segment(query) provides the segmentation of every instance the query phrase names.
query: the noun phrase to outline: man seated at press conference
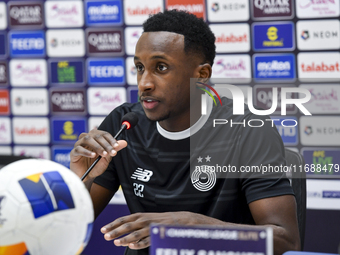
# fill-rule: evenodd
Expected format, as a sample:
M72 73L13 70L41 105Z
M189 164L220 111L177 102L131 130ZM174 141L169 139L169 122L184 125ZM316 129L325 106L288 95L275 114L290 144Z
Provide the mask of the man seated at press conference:
M84 180L92 198L96 217L103 211L121 184L131 214L108 222L101 230L106 240L112 240L116 246L127 246L125 254L147 255L150 244L149 229L150 223L190 225L211 225L224 226L259 225L272 227L274 235L274 254L281 254L289 250L300 250L300 245L295 198L288 180L282 172L275 178L218 178L213 186L204 190L194 186L190 175L191 163L210 160L213 151L208 155L198 152L190 152L190 138L197 137L197 147L208 147L213 144L214 149L224 156L225 163L237 165L257 165L264 164L281 165L285 164L283 143L275 127L266 125L260 129L244 128L240 127L233 129L225 127L218 137L212 135L211 119L221 115L225 119L235 118L232 114L232 99L222 98L223 105L208 107L207 117L201 116L201 96L202 90L191 87L190 78L207 79L211 77L215 51L215 37L206 23L194 15L184 12L173 10L156 14L148 18L143 25L144 31L136 46L134 61L136 66L140 102L133 104L125 103L111 112L97 129L81 134L71 153L71 168L80 178L84 174L98 156L103 156L98 163ZM117 142L113 137L120 128L122 116L131 111L138 115L139 121L135 128L122 133ZM252 114L246 111L245 115L237 118L248 119ZM195 113L190 115L190 109L200 109Z

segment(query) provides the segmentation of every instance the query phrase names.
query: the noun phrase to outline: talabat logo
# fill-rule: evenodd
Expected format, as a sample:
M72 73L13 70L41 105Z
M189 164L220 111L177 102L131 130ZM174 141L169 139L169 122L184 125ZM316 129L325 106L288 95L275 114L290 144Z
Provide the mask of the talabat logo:
M41 59L12 59L9 64L10 68L10 78L12 86L46 86L48 82L47 79L47 65L45 60Z
M205 19L205 2L202 0L167 0L166 3L166 9L171 10L175 9L189 12L195 15L199 18L201 18Z
M320 21L298 21L296 26L297 28L297 42L299 50L313 50L334 49L340 49L340 41L339 37L340 33L340 24L339 20L322 20Z
M322 146L338 146L340 138L340 116L315 116L311 117L307 116L302 116L300 119L300 127L301 143L308 146L313 145L317 146L321 145Z
M118 56L124 54L123 47L123 43L122 30L118 29L87 29L86 32L88 54L95 56Z
M324 0L320 1L302 0L298 0L300 1L296 1L296 14L298 18L311 18L332 17L338 17L340 12L340 10L339 1L335 0Z
M212 78L225 78L234 80L234 82L249 82L251 79L251 63L249 55L216 55L215 62L212 68Z
M13 117L13 133L14 143L21 144L48 144L50 141L49 126L49 122L48 118L31 118L17 117Z
M156 14L163 11L164 9L163 0L151 0L143 2L139 0L125 0L124 3L124 14L125 24L128 25L142 25L145 20L150 16L148 15Z
M215 44L217 53L232 52L248 52L250 49L250 30L248 24L237 24L229 25L220 24L216 25L209 25L216 38Z
M84 32L82 29L75 29L59 30L52 29L54 30L48 30L46 33L47 49L47 53L49 57L81 57L85 55L85 51Z
M304 79L312 78L329 79L340 79L340 69L339 65L340 61L340 52L325 52L321 53L298 53L298 72L299 78Z
M57 89L55 89L51 91L51 97L50 95L51 100L52 108L51 106L52 113L56 114L60 113L61 114L70 113L68 114L75 113L86 113L85 96L85 92L83 89L63 90Z
M265 50L275 51L280 50L292 50L295 48L293 23L289 22L285 23L281 22L282 23L253 24L253 46L254 50L262 51Z
M10 119L6 117L0 117L0 144L10 144L12 142L11 127L10 123Z
M81 1L46 1L45 4L46 26L50 28L63 27L81 27L84 25L83 2Z
M20 32L12 31L9 35L10 49L10 53L12 57L30 56L33 57L44 57L45 55L45 35L44 31L38 31Z
M4 86L8 84L8 69L7 62L0 62L0 86Z
M89 113L92 115L105 115L109 113L115 108L125 102L126 102L126 89L121 87L117 88L89 88L87 92L88 92L88 101Z
M259 0L251 0L252 4L253 14L254 19L271 19L274 17L287 18L291 18L293 15L293 4L292 0L285 0L281 1L281 0L277 1Z
M79 135L82 133L87 131L85 119L55 119L53 120L52 121L52 134L53 142L62 142L73 143L77 140Z
M300 85L300 87L304 88L309 90L311 94L311 99L305 105L308 110L313 114L315 113L318 114L340 114L340 86L336 85L320 84L316 85L309 84L307 85Z
M43 27L44 23L43 22L43 4L38 2L36 3L23 3L10 2L8 5L9 10L10 24L11 28L15 28L36 27Z
M51 81L49 81L53 84L63 85L74 84L80 85L84 84L84 61L82 60L61 61L55 60L51 60L49 61L50 71L50 77Z
M85 12L86 24L87 26L98 25L118 25L122 23L122 4L120 0L105 0L101 1L93 0L89 0L91 1L86 1L85 6Z
M5 115L9 114L9 109L10 111L9 104L9 94L8 90L0 90L0 115Z
M247 0L227 0L229 1L221 0L208 0L207 3L207 8L208 20L211 22L217 22L240 21L245 21L249 19L249 1Z
M269 80L292 80L296 77L295 72L295 58L294 54L270 54L266 55L253 55L254 65L254 77L258 79Z
M89 84L92 85L98 84L99 85L119 85L124 84L125 80L124 60L120 58L116 58L112 59L88 59L87 62L88 76L87 74Z

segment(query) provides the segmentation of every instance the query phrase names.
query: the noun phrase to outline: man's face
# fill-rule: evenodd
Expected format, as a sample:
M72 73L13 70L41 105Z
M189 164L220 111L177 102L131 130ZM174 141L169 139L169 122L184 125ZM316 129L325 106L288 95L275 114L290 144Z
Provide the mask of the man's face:
M146 115L150 120L157 121L169 120L174 121L182 121L190 116L190 78L194 78L199 75L195 69L199 64L197 58L188 57L184 50L184 36L179 34L168 32L147 32L142 34L136 46L136 51L134 60L137 71L138 92L140 100Z

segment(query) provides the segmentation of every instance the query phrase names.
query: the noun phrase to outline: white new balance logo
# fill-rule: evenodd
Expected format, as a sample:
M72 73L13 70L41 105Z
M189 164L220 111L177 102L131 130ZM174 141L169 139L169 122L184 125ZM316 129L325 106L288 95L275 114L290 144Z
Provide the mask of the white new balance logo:
M134 173L133 173L131 177L132 179L136 179L140 181L147 182L148 182L153 174L153 172L152 171L140 168L137 168Z

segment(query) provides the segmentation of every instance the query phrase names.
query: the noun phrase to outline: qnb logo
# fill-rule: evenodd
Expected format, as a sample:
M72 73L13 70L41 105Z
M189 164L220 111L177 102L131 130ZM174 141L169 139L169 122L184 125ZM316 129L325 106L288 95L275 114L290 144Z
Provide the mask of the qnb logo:
M153 174L153 172L149 170L140 168L138 167L132 175L131 177L132 179L136 179L140 181L147 182L148 182Z
M311 98L311 94L309 90L304 88L290 87L281 87L281 115L286 115L286 108L287 104L293 104L300 109L301 112L305 115L311 115L311 113L301 104L309 102ZM253 89L249 86L248 91L247 101L249 110L254 114L262 116L267 115L274 113L277 107L279 100L278 95L278 91L277 87L273 87L272 90L273 99L272 100L272 108L265 110L259 110L254 108L253 103ZM245 98L243 93L241 89L234 85L224 85L224 88L226 88L231 92L233 100L233 115L244 115L244 108ZM300 93L306 96L303 98L290 98L291 93Z
M105 78L116 77L120 77L124 76L124 70L122 66L91 66L90 68L89 66L90 72L90 76L92 77Z

